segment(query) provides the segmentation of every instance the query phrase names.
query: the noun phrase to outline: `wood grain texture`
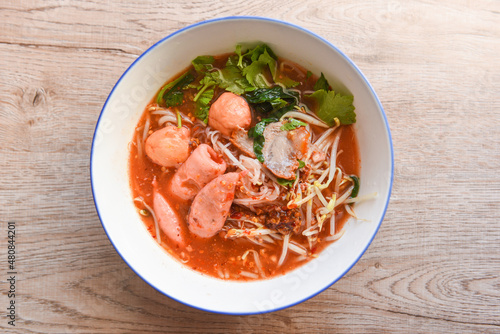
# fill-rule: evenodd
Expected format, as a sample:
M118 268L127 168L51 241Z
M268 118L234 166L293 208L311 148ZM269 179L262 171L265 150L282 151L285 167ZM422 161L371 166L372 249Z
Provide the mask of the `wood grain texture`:
M310 1L146 1L142 2L50 0L21 2L5 0L0 3L0 196L1 230L6 231L6 221L17 221L18 272L17 293L18 315L15 329L8 326L3 311L7 302L6 261L1 261L0 331L16 333L105 333L120 332L203 333L363 333L385 332L444 333L500 333L500 3L496 1ZM379 95L391 127L395 153L395 179L391 201L383 226L365 255L345 277L321 294L297 306L270 314L241 317L209 314L180 304L158 293L132 272L109 243L94 208L89 181L89 159L91 139L99 112L114 83L133 60L156 41L182 27L201 20L232 15L261 15L288 21L317 32L345 52L363 71ZM6 237L1 235L0 249L6 249Z

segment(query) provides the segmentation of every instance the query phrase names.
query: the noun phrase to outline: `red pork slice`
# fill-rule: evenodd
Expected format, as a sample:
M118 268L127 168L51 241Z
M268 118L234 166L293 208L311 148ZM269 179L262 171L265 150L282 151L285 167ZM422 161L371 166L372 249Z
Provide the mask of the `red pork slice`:
M297 152L297 158L300 159L307 155L309 149L310 141L310 134L305 127L299 127L295 129L288 132L287 137L292 143Z
M268 124L264 131L264 136L265 140L262 152L264 159L264 166L270 170L275 175L282 178L291 180L295 178L295 172L299 166L297 159L303 158L304 152L307 153L310 135L308 131L304 128L301 130L297 129L289 132L280 129L283 123L279 122Z
M231 133L239 128L247 129L251 124L251 113L249 105L244 98L233 93L225 92L211 105L209 112L209 126L219 131L224 135L229 137Z
M254 143L254 142L253 138L249 138L248 136L248 132L243 129L239 128L233 132L229 140L245 154L253 158L256 158L253 147Z
M194 234L202 238L210 238L217 234L223 226L226 220L234 198L235 189L236 185L240 178L240 173L233 172L219 176L204 187L196 196L191 206L188 218L188 229Z
M311 155L311 159L313 163L316 163L327 160L326 159L326 154L323 152L319 150L315 147Z
M225 172L226 168L226 164L222 158L209 146L205 144L201 144L196 148L182 166L177 171L171 180L170 187L171 192L181 199L186 201L191 199L209 182Z
M168 126L156 131L147 138L145 146L146 155L156 164L166 167L173 167L182 163L188 158L189 152L190 131L186 128L178 128L174 126Z
M156 217L158 221L159 227L169 239L176 243L178 247L185 247L185 242L184 237L181 225L181 219L176 212L165 198L165 197L160 194L158 190L156 180L153 182L154 192L154 198L153 209Z

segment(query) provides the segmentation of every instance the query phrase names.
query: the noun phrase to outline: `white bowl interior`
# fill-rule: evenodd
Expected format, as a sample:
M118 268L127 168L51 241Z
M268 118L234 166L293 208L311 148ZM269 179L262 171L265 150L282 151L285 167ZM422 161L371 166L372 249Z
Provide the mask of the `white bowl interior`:
M238 314L247 314L271 311L290 306L307 299L325 289L345 274L357 261L369 245L381 224L389 198L392 181L392 149L389 131L382 107L367 81L347 57L323 39L296 26L272 20L255 18L227 18L200 23L182 30L164 39L145 52L124 74L110 95L103 109L96 128L91 159L91 177L96 207L105 230L117 251L135 272L156 289L179 301L194 307L215 312ZM331 245L316 259L286 275L267 280L248 283L225 281L202 275L185 267L174 259L154 242L135 210L129 185L128 166L128 144L131 140L137 123L146 105L164 82L187 67L192 59L199 55L233 52L235 45L243 42L265 42L280 56L296 62L317 74L322 71L335 88L350 91L354 96L357 118L356 125L361 157L361 182L360 195L377 192L378 198L360 204L355 207L357 215L372 222L350 222L344 236L337 242Z

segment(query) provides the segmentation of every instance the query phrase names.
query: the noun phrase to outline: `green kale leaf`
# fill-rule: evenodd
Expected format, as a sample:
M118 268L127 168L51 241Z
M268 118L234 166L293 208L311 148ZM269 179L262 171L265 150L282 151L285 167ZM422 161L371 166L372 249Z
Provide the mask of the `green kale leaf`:
M276 86L272 88L259 88L253 91L246 93L244 96L249 103L253 106L255 110L261 113L266 114L270 113L271 111L279 109L288 105L295 106L299 99L299 96L297 92L285 92L281 86Z

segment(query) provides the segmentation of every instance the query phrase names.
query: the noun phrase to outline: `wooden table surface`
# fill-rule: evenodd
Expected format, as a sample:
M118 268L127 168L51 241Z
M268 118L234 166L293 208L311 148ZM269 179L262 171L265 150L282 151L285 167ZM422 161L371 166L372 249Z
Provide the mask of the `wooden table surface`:
M411 332L500 333L500 2L455 0L395 1L298 0L280 1L222 1L150 0L139 3L111 0L107 2L62 0L34 1L0 0L0 157L1 269L0 331L13 333L122 332L223 333ZM94 128L105 99L121 74L141 53L158 40L180 28L202 20L233 15L266 16L295 23L323 36L344 51L367 76L384 106L392 132L395 154L395 175L392 197L384 223L365 255L344 278L319 295L299 305L270 314L240 317L207 313L183 305L157 292L132 272L107 239L94 208L89 179L89 155ZM9 326L5 312L8 306L7 221L16 221L16 327Z

